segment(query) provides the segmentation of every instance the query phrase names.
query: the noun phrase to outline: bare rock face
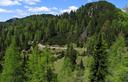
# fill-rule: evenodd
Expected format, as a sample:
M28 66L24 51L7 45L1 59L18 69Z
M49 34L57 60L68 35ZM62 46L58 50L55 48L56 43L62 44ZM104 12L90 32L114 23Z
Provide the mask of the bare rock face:
M87 36L87 30L85 30L80 36L79 40L80 42L84 42L86 40Z

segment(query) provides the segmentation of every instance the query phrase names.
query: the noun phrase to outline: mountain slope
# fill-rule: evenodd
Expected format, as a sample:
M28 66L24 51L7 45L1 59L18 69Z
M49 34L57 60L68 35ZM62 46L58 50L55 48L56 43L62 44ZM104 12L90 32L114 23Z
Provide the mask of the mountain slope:
M112 4L108 2L104 1L97 1L99 2L95 2L89 3L81 7L75 12L71 11L70 13L64 13L61 15L55 16L50 14L44 15L46 14L38 15L34 15L26 17L21 19L11 20L12 21L9 20L4 23L1 23L0 26L0 31L1 33L0 38L0 42L2 42L2 44L0 44L0 47L1 51L5 49L10 43L11 42L11 38L9 38L13 36L16 38L17 42L18 45L20 49L25 49L29 48L30 44L31 43L35 44L40 42L44 44L59 45L64 45L72 42L77 44L79 46L83 45L88 39L90 37L94 35L97 35L102 32L105 33L106 37L106 38L110 44L113 42L118 34L123 33L126 37L126 39L128 35L126 29L127 31L128 27L127 21L128 15L117 8Z

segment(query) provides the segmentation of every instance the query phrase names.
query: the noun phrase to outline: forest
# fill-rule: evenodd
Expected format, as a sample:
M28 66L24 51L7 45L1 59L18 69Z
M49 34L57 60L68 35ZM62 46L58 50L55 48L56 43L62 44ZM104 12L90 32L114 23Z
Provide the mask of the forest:
M33 15L22 18L13 18L4 22L0 22L0 78L0 82L128 82L128 13L121 10L111 3L106 1L96 1L98 2L93 2L85 4L75 11L71 11L70 13L66 12L62 14L58 15L46 14L37 15ZM45 47L40 48L39 44L43 46L44 44Z

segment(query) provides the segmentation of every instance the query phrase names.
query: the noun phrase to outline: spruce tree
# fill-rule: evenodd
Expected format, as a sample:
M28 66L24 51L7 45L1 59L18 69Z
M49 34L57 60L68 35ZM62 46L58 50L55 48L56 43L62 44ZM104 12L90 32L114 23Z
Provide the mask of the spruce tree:
M20 55L16 45L15 39L13 38L11 43L9 47L7 48L5 53L4 60L3 69L1 77L1 82L22 82L21 75L21 70Z
M77 52L73 47L73 45L71 44L69 44L67 49L65 57L69 58L69 60L71 64L73 69L74 69L74 68L76 64Z
M81 60L79 66L80 69L83 70L84 70L85 67L84 66L82 59Z
M106 45L105 41L103 37L103 34L99 34L96 45L95 44L95 48L93 52L94 52L93 55L94 61L91 69L92 73L91 77L90 78L90 82L105 82L106 75L108 71L107 68L108 61L107 58L107 50L106 52L107 48L107 43Z

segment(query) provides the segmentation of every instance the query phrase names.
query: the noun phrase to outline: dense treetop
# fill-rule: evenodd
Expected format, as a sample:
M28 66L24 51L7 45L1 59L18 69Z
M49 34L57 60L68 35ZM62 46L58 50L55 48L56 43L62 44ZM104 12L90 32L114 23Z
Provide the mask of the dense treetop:
M97 1L99 2L94 2L81 6L78 10L68 13L64 13L60 15L43 14L41 15L33 15L23 18L14 18L0 23L0 78L0 82L58 82L128 82L128 46L127 48L128 42L128 14L117 8L112 4L106 1ZM65 48L67 45L67 48L57 53L56 49L52 49L46 48L39 49L38 46L39 43L45 45L58 45ZM75 50L79 47L84 47L84 52Z
M126 40L127 39L128 33L127 34L128 25L127 21L128 15L117 8L112 4L106 1L97 1L99 2L94 2L86 4L81 7L76 11L72 11L69 13L64 13L60 15L43 14L41 15L33 15L23 18L14 18L2 23L0 23L0 31L1 33L0 38L0 42L2 42L2 44L0 44L0 51L2 51L10 44L11 40L10 36L15 36L19 49L28 49L31 43L35 44L40 42L44 44L60 45L64 45L68 43L75 43L78 45L76 46L81 46L83 44L87 41L89 37L93 36L95 34L100 34L98 33L103 32L107 35L105 36L109 44L110 45L116 38L120 32L123 32L125 36Z

